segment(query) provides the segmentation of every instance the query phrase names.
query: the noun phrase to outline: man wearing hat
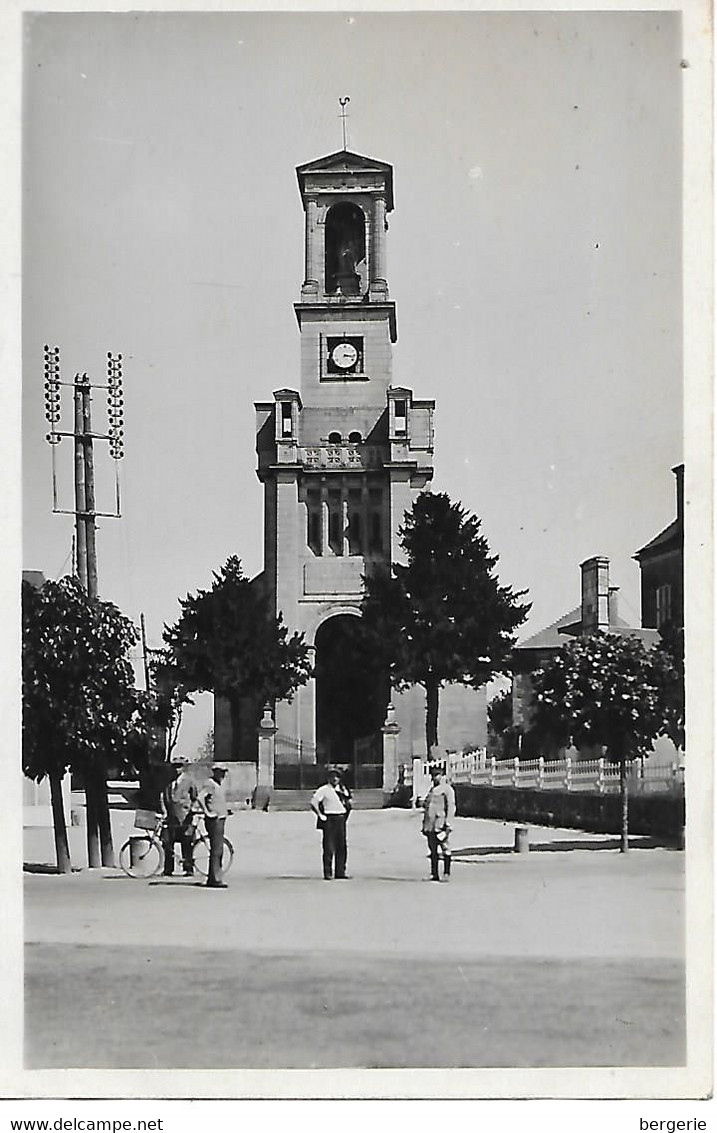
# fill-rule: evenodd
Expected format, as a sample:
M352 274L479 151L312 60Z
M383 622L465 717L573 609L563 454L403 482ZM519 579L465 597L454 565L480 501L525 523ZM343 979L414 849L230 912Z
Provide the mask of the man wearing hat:
M352 806L351 791L342 783L340 772L333 768L328 774L328 782L317 789L310 801L310 806L317 816L317 829L322 830L322 859L324 879L346 879L347 844L346 839L346 823Z
M166 814L166 822L164 832L164 849L165 855L164 874L168 876L173 875L175 862L174 850L175 844L179 841L181 846L183 871L185 876L190 876L194 873L192 856L193 842L193 815L198 793L193 780L187 769L188 761L184 756L176 755L171 762L173 777L165 789L163 801Z
M214 763L211 769L211 777L203 785L199 794L199 800L204 816L210 848L209 865L207 887L216 888L227 888L222 878L222 861L224 842L224 830L227 816L229 812L223 782L228 770L223 765Z
M422 826L422 833L427 839L429 852L432 881L440 881L439 872L439 852L443 862L443 874L445 881L450 877L451 867L451 853L449 839L456 808L454 790L446 778L443 769L435 763L429 767L432 784L424 802Z

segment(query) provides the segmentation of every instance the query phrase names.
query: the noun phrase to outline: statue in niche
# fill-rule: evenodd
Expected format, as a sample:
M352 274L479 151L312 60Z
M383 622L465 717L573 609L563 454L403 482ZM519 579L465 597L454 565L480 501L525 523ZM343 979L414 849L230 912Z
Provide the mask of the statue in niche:
M347 225L339 232L337 240L336 269L336 279L337 291L345 295L354 296L359 294L360 286L360 277L355 270L359 257L359 251L352 231Z

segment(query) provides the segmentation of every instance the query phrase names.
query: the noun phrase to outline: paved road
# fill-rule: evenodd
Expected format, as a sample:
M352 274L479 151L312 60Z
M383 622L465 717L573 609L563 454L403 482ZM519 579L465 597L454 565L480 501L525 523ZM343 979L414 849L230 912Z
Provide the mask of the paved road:
M309 814L245 812L232 816L227 830L238 851L226 891L209 891L184 879L135 882L114 871L82 871L67 878L32 872L26 876L27 998L27 1055L30 1066L164 1066L168 1067L678 1065L684 1060L683 854L654 847L619 856L610 837L533 828L530 855L512 855L513 826L472 819L457 819L454 841L457 862L449 885L425 882L427 862L415 812L357 811L350 820L349 882L320 880L319 837ZM37 838L25 855L36 862L50 859ZM119 839L126 815L114 815Z

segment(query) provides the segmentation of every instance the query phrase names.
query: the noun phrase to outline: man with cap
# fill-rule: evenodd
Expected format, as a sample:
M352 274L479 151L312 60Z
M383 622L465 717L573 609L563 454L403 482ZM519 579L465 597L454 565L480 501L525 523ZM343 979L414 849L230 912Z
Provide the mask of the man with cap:
M164 849L165 855L164 874L168 876L173 874L175 862L174 851L175 844L178 840L181 846L183 871L185 876L190 876L194 873L192 856L193 844L193 817L198 793L194 782L187 769L188 763L185 757L178 755L172 759L173 779L166 787L163 800L166 814L166 821L164 831Z
M199 794L199 802L204 815L210 850L207 887L216 888L227 888L222 878L222 861L224 842L224 830L227 816L229 812L223 783L227 770L223 765L214 763L211 769L211 776L203 785Z
M449 839L456 808L454 789L445 777L441 767L434 763L429 768L432 785L425 798L423 811L422 832L427 839L429 852L432 881L440 881L439 872L439 851L443 862L443 875L446 880L450 877L451 867L451 853Z
M347 819L352 807L351 791L342 783L340 772L333 768L328 774L328 782L317 789L310 801L311 808L317 816L317 829L322 830L322 858L324 879L345 879L347 853L346 830Z

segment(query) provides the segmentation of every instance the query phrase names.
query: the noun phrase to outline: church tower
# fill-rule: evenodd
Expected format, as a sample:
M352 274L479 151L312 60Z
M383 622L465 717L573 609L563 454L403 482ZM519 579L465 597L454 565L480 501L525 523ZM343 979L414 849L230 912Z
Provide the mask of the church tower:
M392 166L344 149L296 169L304 216L305 254L304 280L295 310L300 337L300 387L275 389L272 400L256 404L258 473L265 495L265 564L261 584L290 630L301 630L315 651L316 677L289 702L276 704L276 786L290 785L291 774L281 774L290 764L334 761L366 769L362 786L381 785L370 782L369 767L381 763L380 742L388 695L387 677L357 655L355 642L364 574L399 558L398 529L414 498L433 478L433 401L415 399L410 389L392 386L392 347L397 338L395 305L389 298L386 269L387 217L394 207Z

